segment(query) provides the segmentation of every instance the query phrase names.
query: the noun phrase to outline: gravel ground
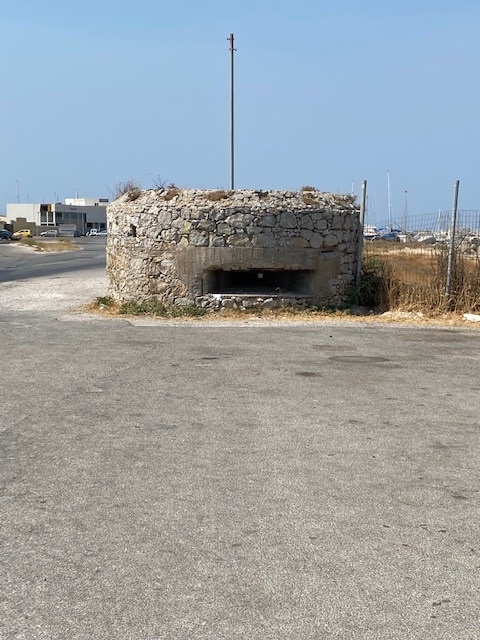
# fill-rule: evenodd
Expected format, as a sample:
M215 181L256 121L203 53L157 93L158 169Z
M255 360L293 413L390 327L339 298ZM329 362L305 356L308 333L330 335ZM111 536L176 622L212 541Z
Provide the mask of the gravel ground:
M85 304L97 296L105 295L106 287L105 275L97 275L85 277L83 273L81 279L73 273L66 277L36 278L20 281L0 283L0 307L5 310L24 311L64 311L76 308Z

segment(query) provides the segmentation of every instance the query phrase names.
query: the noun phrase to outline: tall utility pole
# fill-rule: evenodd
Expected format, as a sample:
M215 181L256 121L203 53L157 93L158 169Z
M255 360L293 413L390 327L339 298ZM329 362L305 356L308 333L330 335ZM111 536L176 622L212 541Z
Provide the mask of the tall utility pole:
M458 205L459 181L457 180L454 185L454 196L451 217L449 247L448 256L447 271L445 293L445 300L448 304L449 295L450 296L454 254L455 246L456 225Z
M232 32L227 39L230 43L230 47L231 67L230 71L231 89L230 114L231 118L230 141L231 152L230 173L230 188L234 191L234 53L236 50L234 47L234 35Z
M391 192L390 177L390 173L391 172L387 171L387 180L388 202L388 225L389 231L392 231L392 199Z
M367 197L367 182L365 179L362 184L362 194L359 223L359 227L358 252L357 255L356 282L357 289L361 283L362 262L363 250L364 231L366 211Z

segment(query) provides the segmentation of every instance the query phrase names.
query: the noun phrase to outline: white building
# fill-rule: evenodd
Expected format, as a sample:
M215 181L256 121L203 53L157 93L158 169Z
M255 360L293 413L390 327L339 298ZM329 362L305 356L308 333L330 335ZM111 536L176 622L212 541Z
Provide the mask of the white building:
M65 198L65 205L82 206L82 207L89 206L105 206L109 202L108 198L80 198L77 197L73 198Z
M36 203L32 204L22 203L6 204L6 217L13 222L19 218L35 225L40 233L42 228L53 227L61 230L62 226L71 228L75 227L78 234L83 235L93 228L106 229L106 207L109 199L81 198L67 198L64 203Z

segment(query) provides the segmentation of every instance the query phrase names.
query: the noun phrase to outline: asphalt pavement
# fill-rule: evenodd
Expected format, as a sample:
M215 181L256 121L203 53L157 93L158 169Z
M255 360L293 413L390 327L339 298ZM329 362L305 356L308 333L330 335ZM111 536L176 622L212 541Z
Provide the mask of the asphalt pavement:
M478 640L479 634L479 465L480 355L478 330L338 323L280 326L231 326L96 318L68 313L2 310L0 316L2 333L1 458L2 528L0 630L1 639L49 640L338 639Z
M80 251L64 252L39 252L20 246L15 242L0 241L0 282L9 282L27 278L45 277L74 272L97 270L105 267L105 255L106 237L80 237L72 239L79 247ZM57 241L57 238L41 238L42 242Z

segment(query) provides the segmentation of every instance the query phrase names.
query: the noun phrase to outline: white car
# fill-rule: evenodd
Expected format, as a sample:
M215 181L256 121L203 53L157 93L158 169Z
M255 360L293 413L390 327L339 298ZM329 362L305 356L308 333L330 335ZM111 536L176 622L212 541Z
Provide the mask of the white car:
M40 233L40 236L47 237L58 237L58 231L55 229L50 229L52 230L47 230Z
M90 231L88 231L86 235L89 236L99 236L97 235L106 236L107 234L107 230L105 229L101 230L97 229L90 229Z

